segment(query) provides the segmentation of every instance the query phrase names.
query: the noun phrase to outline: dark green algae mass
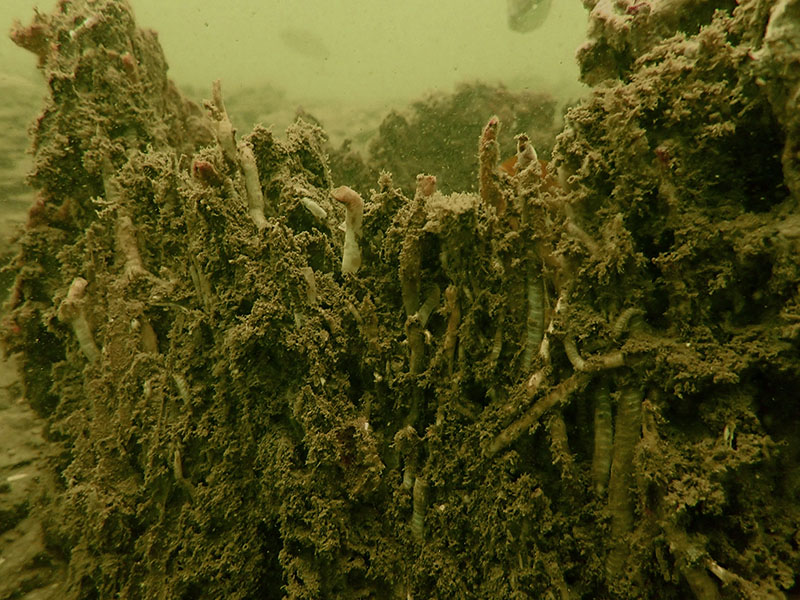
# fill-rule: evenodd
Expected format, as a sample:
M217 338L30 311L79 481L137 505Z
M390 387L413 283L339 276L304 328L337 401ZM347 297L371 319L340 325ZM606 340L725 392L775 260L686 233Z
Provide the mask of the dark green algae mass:
M414 194L402 192L385 173L365 198L358 242L363 262L356 273L340 273L345 208L331 198L332 181L323 129L299 120L280 138L261 126L234 139L220 95L203 112L166 79L166 63L154 34L137 29L126 2L75 0L11 32L15 42L37 54L51 94L33 128L34 167L29 179L38 194L12 268L16 274L3 333L5 348L17 355L28 401L46 420L60 483L40 503L50 545L69 565L62 598L781 598L796 594L800 549L800 410L794 392L800 383L799 151L798 0L585 2L592 9L589 39L578 55L592 94L569 111L544 175L521 141L516 173L498 171L497 119L475 132L478 194L464 189L445 196L423 176Z

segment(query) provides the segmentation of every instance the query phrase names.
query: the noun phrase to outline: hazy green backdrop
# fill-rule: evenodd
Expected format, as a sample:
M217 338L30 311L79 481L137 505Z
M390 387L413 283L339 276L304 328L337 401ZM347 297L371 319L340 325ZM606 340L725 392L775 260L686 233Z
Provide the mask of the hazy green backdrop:
M501 81L514 88L545 86L560 95L572 96L580 92L574 53L584 36L586 15L579 0L557 0L545 24L537 32L518 34L507 28L505 0L230 0L223 2L200 2L196 0L130 0L140 25L158 30L170 67L170 75L179 83L208 88L212 79L221 78L227 90L268 82L281 89L295 102L343 101L347 104L402 102L433 88L451 89L455 82L480 78L492 82ZM36 58L15 47L4 34L0 46L0 73L31 78ZM15 18L28 24L37 5L44 11L51 11L56 0L0 0L0 21L6 33Z

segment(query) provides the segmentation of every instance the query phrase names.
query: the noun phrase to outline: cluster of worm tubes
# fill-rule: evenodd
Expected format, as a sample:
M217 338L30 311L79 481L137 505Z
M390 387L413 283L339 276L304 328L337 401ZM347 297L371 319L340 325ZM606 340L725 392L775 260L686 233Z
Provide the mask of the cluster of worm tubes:
M385 172L367 198L331 179L321 129L298 120L281 140L263 126L237 137L216 83L204 113L170 84L155 36L136 29L125 1L66 2L13 33L16 42L37 53L52 95L34 128L33 184L39 192L13 266L17 277L4 327L5 348L18 354L27 398L48 421L49 437L58 446L61 489L43 501L50 543L70 562L65 597L195 598L656 597L660 598L781 597L798 567L799 411L786 394L799 383L800 309L796 201L781 182L783 166L775 153L757 152L746 166L734 154L758 137L761 150L782 139L782 127L740 59L744 52L724 37L757 21L722 12L690 40L672 39L655 46L626 81L600 88L570 112L549 164L539 160L526 135L519 135L514 168L501 169L497 117L477 133L479 194L437 192L435 176L421 174L409 199Z

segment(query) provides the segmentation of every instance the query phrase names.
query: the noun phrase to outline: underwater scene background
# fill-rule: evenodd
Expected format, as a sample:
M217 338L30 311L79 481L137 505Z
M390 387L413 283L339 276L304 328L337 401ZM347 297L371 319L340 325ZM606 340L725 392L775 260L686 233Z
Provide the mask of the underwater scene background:
M4 218L2 344L6 358L0 405L0 598L791 598L800 596L800 437L800 264L800 0L586 0L568 4L582 23L573 43L564 2L513 0L485 9L445 3L411 17L389 3L341 3L339 14L278 2L232 13L169 8L186 20L172 40L145 5L117 0L63 0L12 25L10 38L35 63L39 80L5 66L0 195ZM573 62L558 69L561 44L572 44ZM251 51L260 36L271 50Z

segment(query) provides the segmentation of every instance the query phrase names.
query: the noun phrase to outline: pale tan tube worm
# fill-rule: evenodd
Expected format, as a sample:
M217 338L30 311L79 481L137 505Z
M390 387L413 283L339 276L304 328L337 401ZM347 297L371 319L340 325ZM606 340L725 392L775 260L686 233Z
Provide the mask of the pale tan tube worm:
M266 227L267 223L264 212L265 208L264 200L254 153L250 144L246 142L242 142L239 146L239 162L244 176L249 212L251 218L258 229L260 230Z
M444 293L445 297L445 305L448 316L446 329L443 344L445 358L448 368L448 372L452 375L454 368L455 351L458 338L458 331L461 317L457 286L451 284L446 289Z
M634 452L637 443L641 436L642 407L643 393L641 388L630 385L623 388L620 394L615 422L613 454L608 491L608 506L611 517L611 550L607 558L606 569L609 578L614 579L621 575L629 549L628 533L632 530L634 518L633 509L633 502L630 491Z
M409 373L413 376L420 374L424 369L424 361L425 357L424 346L425 333L424 328L428 318L438 302L440 293L438 286L434 287L422 307L419 306L420 275L420 243L417 230L412 229L406 235L400 255L400 266L401 292L403 298L404 306L407 311L413 309L414 313L409 313L405 323L405 331L409 348ZM412 389L410 410L406 419L406 424L413 424L417 419L422 396L421 388L416 385ZM412 221L418 220L412 217Z
M118 217L117 228L117 244L120 252L124 258L125 265L124 270L125 276L130 280L136 277L150 275L143 265L136 237L136 230L131 218L123 214ZM151 353L158 353L158 341L157 334L147 318L143 314L139 319L135 319L132 323L132 328L140 334L140 338L142 350Z
M58 308L57 315L59 320L70 325L77 339L80 349L90 362L96 362L100 355L100 351L94 340L84 309L86 288L88 284L87 280L81 277L76 277L71 284L66 297Z
M301 273L307 285L306 296L308 304L313 306L317 304L318 298L318 292L314 272L312 268L307 266L300 269Z
M625 366L626 362L624 353L620 351L612 351L605 354L592 356L585 360L584 369L587 372L595 372L599 371L619 368Z
M643 310L633 307L631 307L624 310L617 318L612 328L612 338L616 340L620 338L627 329L633 318L643 314Z
M587 359L583 359L578 351L572 336L566 335L563 341L564 349L568 359L576 371L587 372L594 372L611 369L619 368L625 365L625 359L624 354L620 351L613 351L605 354L592 356Z
M416 313L419 307L421 268L421 251L420 230L424 222L424 210L420 200L416 197L413 203L409 220L400 253L399 277L401 284L401 294L406 314L410 316Z
M522 133L515 136L517 142L516 165L516 172L520 173L531 165L538 169L541 175L541 168L537 154L535 149L529 138L526 134Z
M344 205L346 210L345 225L345 237L342 258L342 273L356 273L361 266L362 258L359 244L361 237L363 214L363 201L360 195L354 190L346 186L341 186L332 191L333 198Z
M205 309L207 313L211 313L213 304L214 297L210 282L198 264L195 257L191 255L188 269L197 293L202 300Z
M183 471L182 456L179 446L176 443L173 454L173 474L177 482L187 493L192 503L195 501L195 489L191 482L186 478Z
M102 176L106 200L109 205L118 208L122 206L124 199L123 191L121 186L114 174L114 167L107 152L102 155Z
M497 324L493 338L490 353L488 359L489 364L492 371L496 368L497 362L502 351L503 343L503 316L502 312L498 315Z
M423 477L417 477L415 480L412 494L413 510L411 520L411 530L414 537L417 541L422 542L424 538L424 519L427 506L428 483Z
M123 257L125 262L125 273L128 278L132 278L136 276L147 274L147 272L143 265L136 238L136 230L130 217L126 215L120 215L117 224L117 243L119 250Z
M405 327L405 331L409 347L409 373L412 375L419 375L424 369L424 330L420 322L419 318L416 314L406 319Z
M402 487L407 490L412 490L416 475L421 441L414 427L410 425L406 425L397 432L394 437L393 444L404 460L404 465Z
M431 314L434 312L438 305L440 297L440 289L438 285L434 284L427 296L425 301L416 312L422 327L426 326Z
M558 592L561 600L569 600L574 597L570 591L559 565L558 557L556 552L552 552L542 557L542 563L545 571L550 579L553 586ZM549 597L554 597L551 593Z
M544 334L544 284L540 273L528 273L527 294L528 310L526 326L526 337L523 356L523 362L522 366L525 371L530 369L534 355L538 352L542 342Z
M131 331L140 335L140 347L144 352L156 354L159 352L158 339L156 332L148 320L142 315L139 319L134 318L131 322Z
M211 114L214 123L215 133L216 137L225 157L231 162L237 164L237 156L235 140L235 131L226 110L222 96L220 80L215 80L212 84L212 100L204 103L206 108Z
M547 427L550 434L551 444L551 451L554 464L560 464L562 473L562 479L570 479L574 480L574 457L570 450L567 431L562 412L559 408L554 408L551 412L547 423Z
M706 571L701 564L706 561L708 569L722 581L723 585L730 586L735 583L734 578L738 577L720 567L711 559L707 557L707 553L703 545L693 542L688 533L667 520L663 526L664 533L677 567L686 580L695 597L701 600L719 600L721 596L717 584ZM697 559L706 555L706 560L702 561Z
M487 457L492 457L515 441L532 427L544 413L560 402L565 401L574 392L587 383L589 375L577 372L550 390L546 395L541 398L518 419L498 434L487 447L484 453Z
M485 126L479 141L479 195L484 203L494 208L499 216L505 212L506 202L498 184L497 167L500 157L497 139L500 123L498 116L493 116Z
M580 355L575 344L574 339L571 335L567 335L563 340L563 344L566 355L573 367L577 371L584 371L586 366L586 362Z
M416 178L416 186L415 197L418 199L429 197L435 193L437 181L436 177L432 175L418 174Z
M601 381L597 386L594 393L594 447L592 463L592 477L594 489L598 496L604 493L607 485L612 459L613 428L610 395L607 382Z
M572 220L568 219L566 222L566 231L576 239L580 241L586 247L590 254L595 255L599 254L599 245L581 228Z

